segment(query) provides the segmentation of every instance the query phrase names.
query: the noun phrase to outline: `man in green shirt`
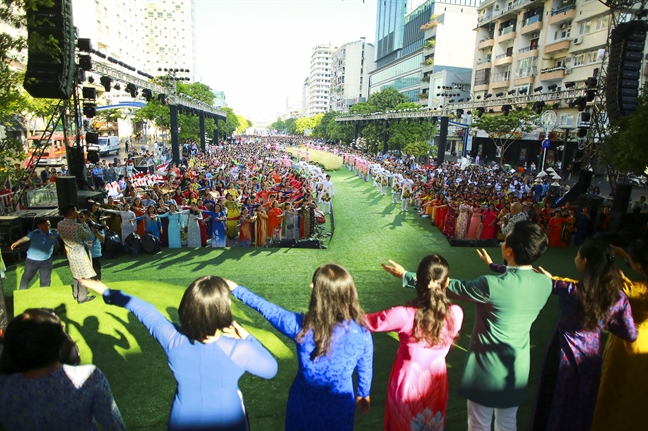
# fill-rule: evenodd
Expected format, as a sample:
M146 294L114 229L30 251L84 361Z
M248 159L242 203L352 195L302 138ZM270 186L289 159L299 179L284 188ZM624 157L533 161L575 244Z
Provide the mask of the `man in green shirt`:
M548 245L548 238L539 226L529 221L518 221L501 246L503 259L508 263L506 273L498 275L486 275L473 280L461 280L451 279L447 290L448 298L473 302L476 306L475 322L467 355L459 393L468 399L468 431L490 431L493 414L495 415L495 430L516 431L516 415L518 407L524 402L530 367L530 328L548 299L552 289L551 279L533 271L531 264L543 254ZM390 265L382 265L385 270L402 279L404 287L414 287L415 273L406 272L402 266L390 261Z

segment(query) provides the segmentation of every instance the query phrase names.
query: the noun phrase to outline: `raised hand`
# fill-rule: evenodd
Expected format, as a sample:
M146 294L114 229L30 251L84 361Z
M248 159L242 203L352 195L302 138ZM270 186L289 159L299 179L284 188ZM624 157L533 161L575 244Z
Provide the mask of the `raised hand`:
M392 260L388 260L389 264L381 264L381 267L386 271L398 278L402 278L404 273L406 272L404 268L403 267Z
M488 265L492 264L493 262L492 258L490 256L486 250L482 248L481 250L478 249L476 250L479 257L482 261Z

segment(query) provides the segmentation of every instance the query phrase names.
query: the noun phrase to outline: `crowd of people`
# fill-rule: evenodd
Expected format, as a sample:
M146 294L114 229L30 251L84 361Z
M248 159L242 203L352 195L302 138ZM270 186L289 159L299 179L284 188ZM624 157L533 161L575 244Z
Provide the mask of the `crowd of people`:
M550 210L554 192L525 190L543 186L528 177L475 167L462 170L449 164L436 168L402 158L369 159L348 151L343 162L365 180L373 179L375 187L407 213L410 201L439 226L439 206L431 202L447 200L447 212L440 229L445 233L451 209L460 213L452 222L453 238L484 239L484 232L502 235L501 256L506 265L497 265L484 249L477 253L494 274L471 280L452 279L449 262L437 253L424 256L414 274L393 261L381 266L416 293L413 301L367 315L361 307L352 274L338 264L319 265L312 276L310 301L305 313L292 312L270 302L225 277L205 276L190 283L178 307L179 325L175 325L149 303L103 284L84 245L100 243L101 226L119 232L125 240L143 220L145 233L161 235L166 231L169 246L182 244L182 235L171 233L184 215L197 224L187 232L187 246L202 246L201 222L212 220L211 237L241 238L243 230L256 230L258 218L246 227L240 219L249 220L250 203L254 198L256 214L265 206L285 213L294 207L323 205L324 213L335 191L329 178L308 163L294 164L267 141L226 147L216 154L199 153L186 158L186 169L170 165L163 185L154 184L146 190L124 187L118 205L113 195L80 216L73 205L62 209L65 223L54 232L46 221L38 220L38 230L15 243L30 243L28 282L38 270L51 272L51 254L58 235L63 239L75 282L75 300L88 302L90 289L108 304L123 307L135 315L162 347L178 385L167 424L170 430L249 430L248 412L237 381L246 372L265 379L272 379L278 371L277 361L260 342L232 318L230 294L259 313L283 335L295 343L299 368L288 394L286 430L352 430L356 408L363 414L370 410L374 355L371 332L397 332L400 344L388 383L384 430L445 430L449 387L456 384L467 403L469 431L490 430L494 419L496 430L517 430L517 407L525 402L530 370L531 326L553 293L559 299L560 319L546 350L530 426L534 430L633 430L642 428L642 410L648 400L648 334L645 319L648 308L648 244L638 240L626 250L584 237L573 261L580 275L579 280L563 279L533 265L552 244L551 223L543 224L528 214L541 201ZM7 326L0 364L0 423L8 430L93 429L95 420L106 430L126 429L105 376L94 365L81 366L54 310L30 309L15 317ZM445 359L463 324L463 308L452 300L475 304L475 321L460 382L451 382L448 377ZM616 262L621 256L644 281L630 282ZM485 213L484 203L501 212L509 209L506 217ZM171 205L164 197L164 187L174 188ZM604 357L603 331L611 332ZM133 206L144 209L140 216L133 212ZM481 217L490 217L488 229Z

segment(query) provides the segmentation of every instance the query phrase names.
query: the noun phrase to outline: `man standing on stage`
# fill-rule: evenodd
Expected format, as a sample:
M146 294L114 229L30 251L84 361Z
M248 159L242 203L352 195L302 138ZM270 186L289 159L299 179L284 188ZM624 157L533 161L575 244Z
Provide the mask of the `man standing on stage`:
M49 287L51 284L52 260L52 255L54 247L58 241L59 235L57 231L51 228L50 221L40 217L35 220L37 229L29 233L24 237L11 244L11 250L24 243L30 242L24 269L19 288L20 290L26 289L38 270L39 271L41 287Z
M70 204L60 209L64 219L58 223L57 227L60 237L63 239L72 275L74 279L73 290L74 297L79 304L91 301L96 297L89 294L86 287L82 286L79 282L80 279L92 278L96 276L89 253L86 247L86 242L91 237L91 233L90 229L86 223L77 223L78 215L76 205Z

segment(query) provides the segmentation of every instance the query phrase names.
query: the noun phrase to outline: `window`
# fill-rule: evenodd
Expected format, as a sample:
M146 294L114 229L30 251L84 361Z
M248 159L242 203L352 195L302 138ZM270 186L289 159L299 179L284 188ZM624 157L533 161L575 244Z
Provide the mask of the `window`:
M579 66L584 64L585 58L585 54L578 54L573 57L573 66Z
M590 51L587 55L587 64L597 62L599 61L598 56L598 51Z
M175 7L176 10L180 10L181 9L181 5L180 4L176 4Z
M154 17L154 13L153 11L149 11L148 13L148 17Z
M526 77L535 76L537 71L537 57L529 57L522 59L517 62L516 71L516 78L521 78Z
M579 35L583 35L589 33L591 30L592 21L588 21L586 22L581 22L579 26Z
M173 13L169 12L167 14L167 19L171 19L172 18L172 14Z
M163 18L163 12L157 12L157 18Z

